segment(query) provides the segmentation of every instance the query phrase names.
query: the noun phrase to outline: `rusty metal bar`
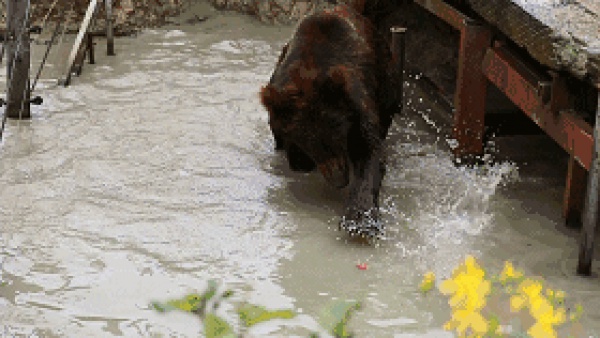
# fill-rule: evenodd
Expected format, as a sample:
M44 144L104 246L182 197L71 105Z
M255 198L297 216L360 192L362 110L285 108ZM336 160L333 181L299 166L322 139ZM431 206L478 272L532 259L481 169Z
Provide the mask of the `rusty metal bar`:
M559 111L555 104L544 104L544 92L541 88L540 83L548 83L541 79L531 79L528 74L523 73L515 66L515 60L500 47L496 47L487 50L483 65L483 71L487 78L502 91L527 115L564 149L568 152L572 152L575 159L586 169L590 169L593 142L592 129L585 121L571 112L565 110ZM553 87L550 91L556 96L559 90ZM547 102L557 102L562 100L550 98ZM555 79L553 86L557 85Z
M449 24L456 29L462 32L466 27L468 23L472 21L469 17L463 14L454 8L450 5L441 0L415 0L415 3L426 9L437 16L441 19Z
M600 179L600 159L599 155L600 149L600 83L597 87L599 91L598 96L598 104L596 112L596 116L593 139L594 139L592 156L590 169L588 175L587 189L583 217L583 226L581 234L578 265L577 268L577 274L590 276L593 256L594 241L598 220L599 181Z
M461 33L460 41L457 80L457 87L454 99L454 118L453 139L457 142L452 147L455 158L462 160L474 160L475 156L483 154L483 146L485 103L487 88L487 81L481 70L481 66L485 52L491 44L491 31L486 27L479 24L450 5L441 0L415 0L416 3L449 24Z
M485 104L488 82L481 69L481 65L486 51L491 43L491 32L486 27L470 22L461 33L457 77L457 87L454 100L455 113L454 118L453 138L458 142L453 151L455 157L461 159L483 154L483 147Z

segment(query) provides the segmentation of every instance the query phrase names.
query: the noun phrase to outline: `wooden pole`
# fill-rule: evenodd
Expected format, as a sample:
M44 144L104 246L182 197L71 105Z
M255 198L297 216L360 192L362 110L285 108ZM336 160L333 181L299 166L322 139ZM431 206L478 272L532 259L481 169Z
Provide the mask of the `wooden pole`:
M1 37L2 39L2 43L0 46L0 65L2 62L5 51L5 46L7 42L7 35L5 30L0 30Z
M107 47L107 55L111 56L115 56L114 45L114 32L113 28L112 5L112 0L105 0L106 22Z
M6 100L7 106L5 112L7 117L12 118L27 119L31 117L30 110L30 96L29 83L30 61L29 18L29 0L6 0L8 41L6 41L7 65L7 91Z
M402 111L404 106L403 94L404 94L403 86L404 82L405 54L406 28L400 27L392 27L390 30L392 34L392 40L391 44L392 56L394 61L395 67L394 71L396 72L395 76L399 77L399 88L395 88L396 93L396 97L400 106L400 111Z
M87 37L87 48L89 59L89 63L91 64L95 64L94 49L93 34L89 34L89 32L86 37Z
M599 189L600 167L600 159L599 155L600 147L600 84L598 84L598 98L596 116L596 120L594 128L594 141L591 166L588 175L587 189L583 217L583 227L581 232L579 258L577 269L577 274L589 276L591 273L591 268L593 256L594 241L598 220L598 207Z
M65 72L66 72L65 76L64 81L61 81L65 87L69 85L72 75L73 67L77 56L80 50L84 37L88 30L90 25L91 20L95 12L97 5L97 0L91 0L80 28L75 40L74 45L69 56L66 67Z

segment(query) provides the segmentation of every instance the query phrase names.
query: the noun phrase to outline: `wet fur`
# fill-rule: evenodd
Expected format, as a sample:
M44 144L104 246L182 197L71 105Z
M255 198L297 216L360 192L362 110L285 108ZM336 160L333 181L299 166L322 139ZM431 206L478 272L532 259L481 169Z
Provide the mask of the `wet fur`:
M329 182L341 188L346 182L343 175L349 176L349 193L342 225L349 230L365 233L380 229L377 221L379 191L385 170L382 159L382 145L398 105L393 86L395 85L391 54L385 40L380 36L371 22L359 13L365 2L360 0L357 8L341 5L331 10L310 15L300 22L290 42L284 46L270 81L260 92L261 101L269 113L269 124L275 138L276 149L285 150L291 170L310 171L317 166ZM371 219L376 222L367 224Z

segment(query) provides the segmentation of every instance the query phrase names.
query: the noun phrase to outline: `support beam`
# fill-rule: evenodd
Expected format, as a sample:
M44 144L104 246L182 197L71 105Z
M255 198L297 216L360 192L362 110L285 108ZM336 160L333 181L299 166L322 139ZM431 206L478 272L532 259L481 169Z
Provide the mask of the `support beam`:
M467 22L461 33L457 77L457 88L454 100L454 119L453 138L458 142L452 150L456 159L473 161L476 155L483 155L483 147L485 104L488 82L482 71L481 67L485 52L491 44L491 33L488 28L471 22Z
M115 56L114 45L114 32L113 25L112 4L112 0L105 0L106 24L107 47L107 55L111 56Z
M571 150L571 155L569 161L563 203L563 214L566 226L572 228L580 228L582 221L581 216L584 209L585 194L584 195L587 178L587 171L579 162L575 160L574 154Z
M88 53L89 59L89 63L91 64L95 64L94 45L93 38L93 34L89 34L89 32L86 36L87 46L86 48Z
M7 30L1 29L0 30L0 38L2 39L2 43L0 46L0 64L2 63L3 57L5 53L6 49L7 37ZM1 0L0 0L0 4L1 2Z
M483 71L487 78L503 92L516 105L562 147L566 151L573 154L575 160L586 169L590 169L592 153L593 139L591 126L573 112L564 109L564 98L558 97L566 94L560 80L556 78L549 80L533 73L525 68L501 46L496 46L487 50L483 64Z
M7 56L7 105L5 113L8 118L27 119L31 117L29 100L30 101L29 79L30 67L30 50L29 27L29 0L6 0L7 8L7 41L5 43L7 48L6 52Z
M590 276L591 272L591 267L593 258L594 242L598 220L599 181L600 179L600 159L599 155L600 149L600 84L596 87L599 91L598 96L598 105L596 113L596 121L594 129L594 138L591 165L588 175L587 189L586 193L585 204L583 215L583 226L580 240L579 259L577 269L577 274Z
M66 73L63 81L61 81L65 87L69 85L72 76L73 68L77 56L80 51L81 46L85 35L89 29L91 20L95 12L97 5L97 0L90 0L90 2L86 12L82 23L76 38L72 49L67 62L65 72Z
M403 96L404 92L403 86L404 82L405 55L406 35L406 28L398 27L392 27L390 30L392 34L392 38L391 47L394 69L393 73L395 78L394 80L400 79L399 84L393 83L398 87L393 89L395 92L395 96L400 106L400 111L402 111L404 104Z

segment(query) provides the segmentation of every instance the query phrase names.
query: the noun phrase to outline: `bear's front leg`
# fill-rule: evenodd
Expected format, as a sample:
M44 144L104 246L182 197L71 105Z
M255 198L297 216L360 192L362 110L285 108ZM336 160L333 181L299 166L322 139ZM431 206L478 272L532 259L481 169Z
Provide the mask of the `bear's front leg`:
M385 169L382 160L382 151L379 147L369 152L365 158L355 162L353 166L353 176L350 185L350 189L345 209L345 213L341 221L340 226L352 235L358 234L370 237L376 237L382 235L383 231L383 226L379 218L378 200L379 192Z

